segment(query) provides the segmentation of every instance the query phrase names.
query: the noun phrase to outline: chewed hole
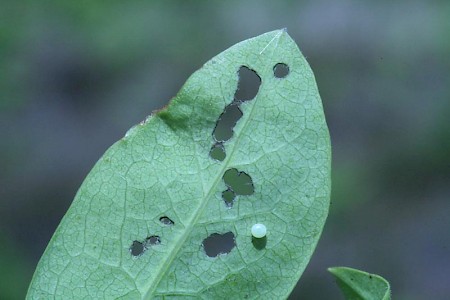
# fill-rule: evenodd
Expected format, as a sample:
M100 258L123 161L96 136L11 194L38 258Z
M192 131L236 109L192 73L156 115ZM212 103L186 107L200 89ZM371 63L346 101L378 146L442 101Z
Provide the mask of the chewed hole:
M171 219L166 216L164 216L159 219L159 220L162 224L172 226L170 225L174 225L174 223Z
M259 88L261 84L261 79L255 71L245 66L241 66L238 72L239 80L237 89L235 93L235 100L240 101L244 101L253 99L257 95Z
M221 142L229 140L233 134L233 128L238 120L243 116L242 112L237 105L233 104L227 106L222 114L219 118L217 122L216 126L213 132L213 135L216 141Z
M286 77L289 73L289 68L287 64L283 63L278 63L273 67L274 75L274 76L278 78L282 78Z
M222 143L218 143L214 144L210 151L210 154L211 158L216 159L214 160L222 161L225 159L226 155L224 147Z
M159 236L151 236L147 238L146 237L145 243L146 241L146 245L151 245L149 246L156 245L157 245L161 243L161 240Z
M222 234L215 233L210 235L205 239L204 239L202 244L206 254L210 257L216 257L221 254L226 254L230 253L232 249L236 246L234 233L230 232Z
M129 249L129 250L132 256L133 256L137 257L141 255L145 252L146 248L144 244L138 241L134 241Z
M225 183L231 190L235 192L236 195L250 195L254 193L254 188L253 184L252 179L249 175L244 172L239 172L237 169L233 168L228 170L224 173L223 179Z
M235 93L233 102L226 107L218 119L215 127L213 131L213 136L216 142L210 150L210 157L219 161L223 161L226 156L225 150L222 143L229 140L233 135L233 129L236 124L243 114L239 107L239 106L243 101L250 100L256 97L261 83L261 79L255 71L245 66L241 66L238 72L239 81L237 89Z
M230 189L226 189L222 194L222 197L224 201L226 206L230 208L232 207L235 199L236 195L234 191Z

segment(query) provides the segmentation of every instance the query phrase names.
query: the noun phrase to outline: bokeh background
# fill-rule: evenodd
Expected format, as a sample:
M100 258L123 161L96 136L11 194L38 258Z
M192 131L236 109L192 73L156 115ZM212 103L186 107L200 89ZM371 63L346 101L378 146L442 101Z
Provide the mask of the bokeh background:
M176 93L190 74L215 55L239 41L276 29L287 27L289 34L295 39L314 70L323 101L333 143L333 188L330 215L317 249L291 299L343 299L326 267L342 265L358 268L382 275L390 281L395 299L449 299L450 288L450 1L442 1L280 1L24 1L2 0L0 7L0 299L23 299L37 262L88 171L108 147L123 136L127 129L167 103Z

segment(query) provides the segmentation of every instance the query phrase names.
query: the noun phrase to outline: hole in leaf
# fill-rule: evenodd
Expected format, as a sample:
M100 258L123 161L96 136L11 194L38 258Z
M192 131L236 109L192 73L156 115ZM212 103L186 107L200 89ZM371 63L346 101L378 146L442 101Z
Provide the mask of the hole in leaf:
M226 206L230 208L233 206L233 203L236 196L235 192L229 188L222 193L222 197L224 201Z
M161 240L159 236L151 236L147 238L146 237L145 243L146 241L146 245L151 245L149 246L157 245L161 243Z
M230 253L232 249L236 246L235 241L235 235L231 232L226 232L228 233L220 234L216 233L212 234L205 239L204 239L202 244L206 254L210 257L216 257L221 254L226 254Z
M237 105L231 104L226 107L224 111L221 115L218 120L215 128L213 132L213 135L216 141L221 142L229 140L233 134L233 128L238 120L243 116L242 112Z
M258 238L252 237L252 243L254 247L258 250L261 250L265 248L267 243L267 238L266 236L262 238Z
M245 66L241 66L238 72L239 80L237 89L234 97L236 101L244 101L253 99L257 94L261 83L261 79L255 71Z
M249 175L244 172L239 172L237 169L233 168L228 170L224 173L223 179L225 183L231 190L235 192L236 195L250 195L254 193L254 188L253 184L252 179Z
M243 113L238 106L244 101L253 99L257 94L261 83L261 79L255 71L245 66L241 66L238 72L239 80L237 89L232 103L226 107L220 116L213 131L213 136L217 143L211 148L210 155L213 159L221 161L225 160L226 154L222 142L229 140L233 135L233 129L237 122L242 117Z
M282 63L278 63L274 66L273 70L274 72L274 76L278 78L282 78L286 77L289 73L289 68L286 64Z
M211 158L216 159L214 160L222 161L225 159L226 155L224 147L222 143L218 143L214 144L210 151L210 154Z
M138 241L134 241L129 249L131 255L136 257L141 255L145 252L146 248L144 244Z
M169 218L166 216L164 216L160 218L159 221L165 225L170 225L168 226L174 225L174 222Z

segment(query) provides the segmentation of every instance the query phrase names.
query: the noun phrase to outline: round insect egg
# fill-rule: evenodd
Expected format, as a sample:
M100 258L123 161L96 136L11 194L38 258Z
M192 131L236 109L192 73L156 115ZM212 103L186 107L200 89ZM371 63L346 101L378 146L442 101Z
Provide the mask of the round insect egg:
M263 224L257 223L252 226L251 231L252 236L256 238L261 238L265 237L267 233L267 229L265 225Z

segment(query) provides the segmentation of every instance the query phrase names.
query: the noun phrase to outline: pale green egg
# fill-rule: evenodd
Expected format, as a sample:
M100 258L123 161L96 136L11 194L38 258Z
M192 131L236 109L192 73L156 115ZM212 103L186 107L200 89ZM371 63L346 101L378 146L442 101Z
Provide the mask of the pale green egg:
M254 224L251 229L251 234L252 232L253 237L257 238L261 238L265 237L267 233L267 229L265 225L264 224L256 223L258 224Z

